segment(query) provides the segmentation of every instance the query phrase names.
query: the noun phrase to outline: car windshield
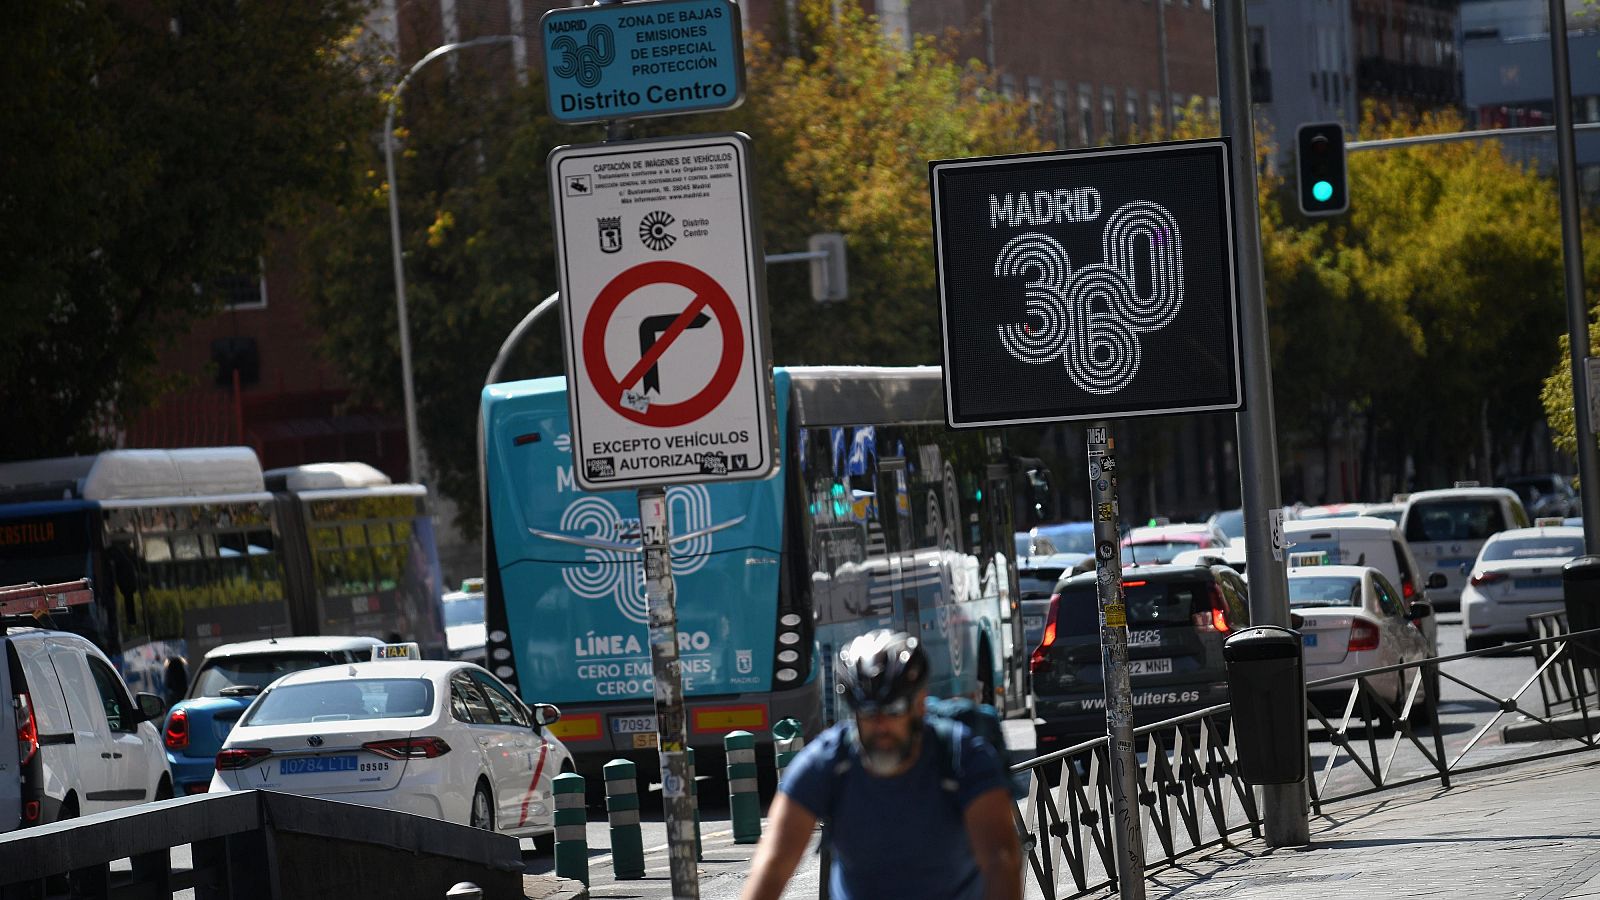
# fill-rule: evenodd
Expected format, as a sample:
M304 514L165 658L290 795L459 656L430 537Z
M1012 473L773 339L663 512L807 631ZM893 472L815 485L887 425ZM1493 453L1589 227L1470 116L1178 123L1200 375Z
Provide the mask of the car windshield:
M1244 515L1242 509L1219 512L1215 517L1215 525L1227 536L1231 539L1245 536Z
M1177 554L1201 548L1200 540L1192 541L1157 541L1122 547L1122 560L1125 565L1137 564L1142 565L1150 565L1170 562Z
M1563 558L1579 556L1584 552L1581 539L1559 539L1547 538L1504 539L1486 544L1482 552L1482 560L1487 561L1544 558Z
M1302 576L1288 579L1290 607L1315 607L1336 606L1361 607L1361 579L1351 576Z
M1437 500L1414 504L1407 518L1406 540L1416 542L1483 540L1504 529L1498 501L1491 499L1458 499L1454 500Z
M1090 554L1094 551L1094 539L1092 527L1083 525L1073 526L1040 526L1035 529L1039 537L1047 539L1054 548L1053 552Z
M1048 599L1052 596L1054 588L1062 573L1062 569L1035 569L1018 573L1021 599L1026 600Z
M1210 608L1209 583L1197 581L1149 582L1134 577L1123 581L1128 626L1163 625L1167 626L1192 624L1194 613ZM1099 635L1099 605L1094 582L1090 581L1064 590L1057 605L1057 627L1061 636Z
M451 627L463 625L481 624L485 623L485 601L482 596L454 600L444 603L444 615L446 627Z
M248 688L263 689L281 676L293 672L337 664L343 660L332 652L295 652L222 657L207 661L197 676L189 698L222 696L225 688ZM249 692L244 690L235 690L228 693L240 694Z
M429 680L416 678L389 678L385 679L344 679L282 686L262 696L242 724L250 726L258 726L425 716L433 709L433 686Z

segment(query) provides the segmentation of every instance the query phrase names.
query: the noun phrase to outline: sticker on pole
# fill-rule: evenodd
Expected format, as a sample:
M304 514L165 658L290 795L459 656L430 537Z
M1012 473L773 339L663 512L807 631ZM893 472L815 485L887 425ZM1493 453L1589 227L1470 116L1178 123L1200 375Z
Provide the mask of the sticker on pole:
M750 204L747 138L731 134L558 148L550 157L576 480L589 490L764 478L775 467L775 437L764 308L764 270Z

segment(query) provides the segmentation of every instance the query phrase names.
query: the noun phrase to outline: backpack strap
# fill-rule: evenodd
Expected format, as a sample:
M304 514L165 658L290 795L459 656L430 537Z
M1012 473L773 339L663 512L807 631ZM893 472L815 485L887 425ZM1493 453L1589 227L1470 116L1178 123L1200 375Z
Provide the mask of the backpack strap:
M940 781L941 788L953 798L960 788L960 780L964 772L961 743L953 723L948 719L938 716L929 715L925 720L932 729L936 738L931 749L939 765Z

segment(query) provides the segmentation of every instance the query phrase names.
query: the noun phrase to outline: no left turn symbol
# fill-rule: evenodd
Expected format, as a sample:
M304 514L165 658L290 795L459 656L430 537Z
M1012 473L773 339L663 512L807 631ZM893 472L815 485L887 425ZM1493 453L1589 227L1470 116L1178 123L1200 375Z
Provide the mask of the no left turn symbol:
M716 409L737 383L744 352L744 339L738 310L726 290L713 278L696 267L679 262L659 260L636 265L621 272L600 291L585 320L582 337L583 365L597 395L617 414L640 425L663 428L679 427L698 421ZM677 403L646 403L640 409L624 400L627 392L646 393L638 389L668 350L708 312L720 330L720 356L710 380L691 396ZM606 354L606 336L620 305L638 290L657 284L677 285L690 291L694 297L682 311L674 310L671 322L641 353L640 358L620 376L614 371Z

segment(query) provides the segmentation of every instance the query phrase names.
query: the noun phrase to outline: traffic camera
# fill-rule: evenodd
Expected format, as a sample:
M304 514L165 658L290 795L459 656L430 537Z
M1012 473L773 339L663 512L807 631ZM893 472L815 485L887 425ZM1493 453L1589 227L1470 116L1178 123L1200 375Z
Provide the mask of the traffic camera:
M1301 212L1308 216L1325 216L1346 212L1349 204L1343 125L1338 122L1301 124L1297 132L1298 201Z

